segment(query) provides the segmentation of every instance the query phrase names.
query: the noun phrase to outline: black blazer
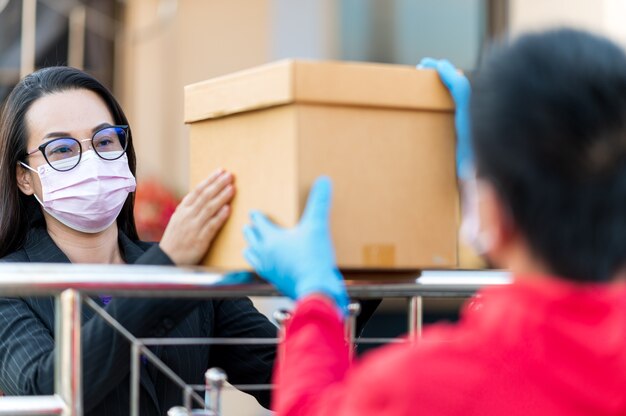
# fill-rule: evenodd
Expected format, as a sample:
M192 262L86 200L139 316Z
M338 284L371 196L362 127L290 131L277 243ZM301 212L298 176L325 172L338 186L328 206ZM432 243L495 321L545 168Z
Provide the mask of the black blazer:
M240 337L273 338L277 335L276 327L254 308L249 299L196 301L197 300L121 298L114 297L106 307L108 312L137 337ZM54 392L54 299L50 297L33 298L0 298L0 388L6 395L48 395ZM130 344L112 329L89 308L83 305L82 314L83 386L84 408L87 415L123 415L129 412ZM256 346L172 346L151 348L155 353L187 383L204 384L203 375L207 368L215 366L225 369L231 383L239 384L270 383L275 354L275 345ZM152 365L141 364L140 415L164 415L170 407L182 404L182 391ZM43 227L32 228L22 249L0 260L6 262L36 262L69 263L68 258L55 244ZM156 244L134 241L120 233L119 242L125 262L132 264L171 265L171 261ZM269 392L253 392L261 405L269 408ZM95 301L103 305L99 297L94 297Z

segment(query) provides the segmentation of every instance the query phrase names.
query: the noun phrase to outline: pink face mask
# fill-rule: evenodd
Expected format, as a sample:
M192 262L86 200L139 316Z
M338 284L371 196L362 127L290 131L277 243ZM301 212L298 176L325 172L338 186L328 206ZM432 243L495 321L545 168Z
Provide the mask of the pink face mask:
M45 163L40 166L36 170L21 162L23 166L39 174L42 186L42 201L35 197L47 213L65 225L77 231L88 233L95 233L105 230L115 221L121 210L129 193L134 191L136 186L135 178L130 171L126 154L115 160L103 160L91 149L83 154L79 164L74 168L68 171L58 171L52 168L49 164Z
M493 243L491 238L482 228L480 218L480 191L482 184L476 175L473 169L461 183L461 198L462 220L460 234L462 241L472 247L476 254L483 256L489 252Z

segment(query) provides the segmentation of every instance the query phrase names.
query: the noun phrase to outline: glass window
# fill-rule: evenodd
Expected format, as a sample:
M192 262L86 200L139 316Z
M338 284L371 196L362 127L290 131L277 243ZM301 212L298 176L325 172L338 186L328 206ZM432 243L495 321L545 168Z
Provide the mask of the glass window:
M36 41L35 68L58 65L67 65L70 39L70 14L76 6L85 6L85 24L83 68L92 74L110 89L113 84L114 62L114 43L118 26L115 18L119 2L95 0L37 0L37 8L35 37ZM4 100L12 88L19 80L21 38L22 0L0 0L0 102Z
M7 96L11 88L19 81L20 51L21 15L22 4L22 0L0 0L0 102Z
M486 15L487 3L483 0L341 0L339 14L341 59L413 65L417 64L422 57L447 58L457 66L466 70L475 68L486 33Z

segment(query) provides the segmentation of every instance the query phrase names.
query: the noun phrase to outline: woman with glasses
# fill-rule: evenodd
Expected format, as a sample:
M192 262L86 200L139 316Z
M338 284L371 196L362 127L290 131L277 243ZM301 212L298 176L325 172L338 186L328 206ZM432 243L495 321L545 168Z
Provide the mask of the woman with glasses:
M229 215L229 204L235 192L233 175L220 169L183 199L173 215L160 243L156 244L139 241L133 215L136 162L131 130L122 109L110 92L91 76L73 68L54 67L40 70L24 78L14 89L3 105L0 115L0 187L4 196L0 199L0 256L4 262L26 262L183 265L197 265ZM237 337L274 338L277 330L247 299L198 301L193 300L112 298L104 294L93 298L134 335L140 337ZM0 298L0 388L6 395L48 395L53 393L54 299L41 298ZM88 415L128 414L130 345L89 309L84 307L82 332L84 409ZM269 383L275 352L272 346L178 346L157 348L152 350L187 383L202 384L204 371L211 366L223 367L232 382L244 384ZM140 411L142 415L160 415L181 402L182 391L147 362L141 365ZM263 406L269 406L269 393L259 391L254 395Z

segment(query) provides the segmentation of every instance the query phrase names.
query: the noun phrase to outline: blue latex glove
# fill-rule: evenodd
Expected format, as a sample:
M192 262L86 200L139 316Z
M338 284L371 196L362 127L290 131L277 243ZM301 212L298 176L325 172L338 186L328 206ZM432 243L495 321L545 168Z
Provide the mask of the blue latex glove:
M473 171L473 156L471 146L471 139L469 115L469 105L471 90L470 84L467 78L462 74L447 60L436 60L432 58L424 58L417 67L435 69L452 96L456 107L455 116L455 124L457 136L457 146L456 155L457 173L460 179L465 180L469 179Z
M244 236L249 245L244 251L244 256L259 275L274 285L281 292L292 299L296 300L313 293L321 293L331 297L345 315L348 302L348 298L343 279L337 268L329 227L329 214L331 206L332 192L331 180L327 177L320 177L315 182L310 193L305 211L299 224L295 228L285 229L277 226L256 210L251 212L252 224L244 227Z

